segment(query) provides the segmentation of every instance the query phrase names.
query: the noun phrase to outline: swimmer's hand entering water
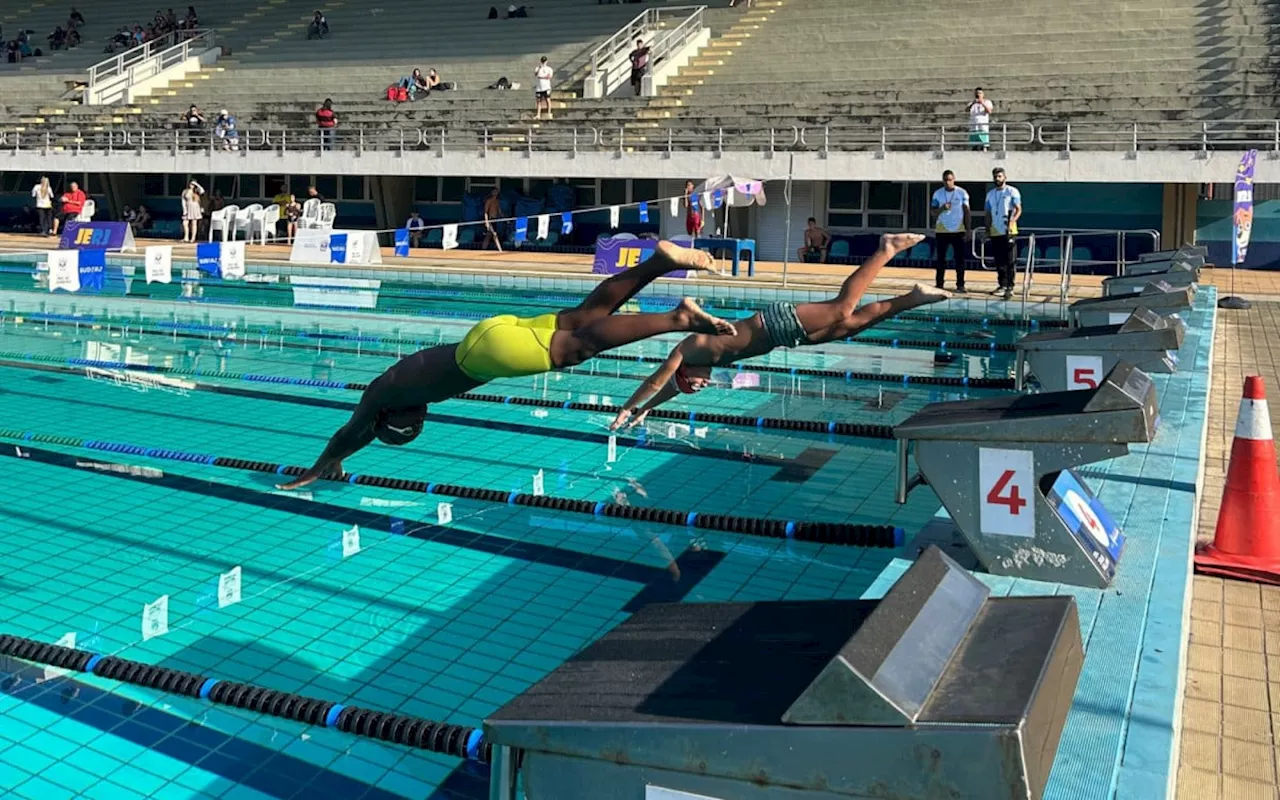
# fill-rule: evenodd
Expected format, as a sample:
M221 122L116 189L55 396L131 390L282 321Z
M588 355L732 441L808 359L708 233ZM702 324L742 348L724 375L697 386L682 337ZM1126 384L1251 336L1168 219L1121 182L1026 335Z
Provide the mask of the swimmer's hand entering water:
M618 412L613 421L609 426L609 430L616 431L623 428L628 429L633 428L643 423L649 413L649 409L644 409L638 414L634 414L633 411L624 407Z
M322 459L296 480L286 484L277 485L277 489L287 491L301 488L309 485L327 474L341 475L343 471L341 460Z

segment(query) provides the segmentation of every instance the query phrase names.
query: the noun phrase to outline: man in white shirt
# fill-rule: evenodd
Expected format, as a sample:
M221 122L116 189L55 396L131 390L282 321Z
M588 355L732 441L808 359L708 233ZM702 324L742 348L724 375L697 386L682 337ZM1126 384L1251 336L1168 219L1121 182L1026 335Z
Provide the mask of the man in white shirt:
M425 228L425 222L420 216L418 211L414 210L406 222L405 227L409 232L412 247L419 247L422 232Z
M535 70L535 106L536 112L535 119L540 120L543 109L545 108L548 120L553 119L550 105L551 83L553 75L553 69L549 66L547 57L543 56L540 60L540 64Z
M935 220L936 288L944 289L947 250L951 250L957 278L957 292L966 293L964 265L964 245L971 227L971 212L968 192L956 184L954 173L949 169L942 174L943 186L934 192L931 200L930 211Z
M976 150L988 151L989 146L989 129L990 117L993 111L993 104L985 96L984 90L980 87L975 89L974 98L967 108L970 120L970 132L969 140Z
M996 167L992 173L995 187L987 192L985 203L989 237L992 247L993 260L997 271L998 285L995 293L1003 293L1005 301L1011 299L1015 278L1017 222L1022 214L1023 208L1019 190L1009 185L1003 168Z

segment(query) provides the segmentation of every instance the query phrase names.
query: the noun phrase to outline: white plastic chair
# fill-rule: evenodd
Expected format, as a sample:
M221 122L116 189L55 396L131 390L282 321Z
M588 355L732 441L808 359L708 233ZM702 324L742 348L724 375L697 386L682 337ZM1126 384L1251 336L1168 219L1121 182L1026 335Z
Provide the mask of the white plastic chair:
M231 205L211 212L209 219L209 242L213 241L215 231L221 231L221 241L227 241L228 234L234 225L235 215L238 210L237 206Z
M77 215L76 220L78 222L90 222L96 212L96 202L90 199L85 201L81 212Z
M320 207L319 217L316 223L316 227L322 229L332 229L336 220L336 205L332 203L323 203Z
M236 214L232 239L250 239L252 236L252 223L255 215L261 213L263 206L260 204L254 203L237 210Z
M310 198L303 203L303 210L298 224L300 228L315 228L320 214L321 201L316 198Z
M265 245L269 237L273 240L276 236L277 224L280 218L280 206L273 203L262 209L255 217L251 225L250 238L260 237L261 243Z

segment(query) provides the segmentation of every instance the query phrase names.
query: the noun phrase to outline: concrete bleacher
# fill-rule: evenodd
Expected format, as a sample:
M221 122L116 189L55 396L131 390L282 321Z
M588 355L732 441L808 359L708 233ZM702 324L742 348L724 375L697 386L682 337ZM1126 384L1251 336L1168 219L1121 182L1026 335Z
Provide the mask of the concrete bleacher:
M1268 119L1280 116L1269 44L1280 28L1280 0L1133 0L1129 2L1026 0L993 18L986 0L953 0L943 11L926 0L861 0L852 10L847 0L762 0L730 10L719 2L706 15L713 41L653 98L580 99L580 80L587 53L647 6L636 3L599 5L593 0L544 0L530 4L530 18L487 20L488 3L460 4L443 0L386 0L370 7L343 0L324 5L333 33L325 41L307 41L305 28L313 6L278 0L228 0L198 11L231 51L218 65L169 84L133 106L104 109L63 108L51 121L65 132L110 125L170 126L191 102L212 114L225 106L237 116L243 129L313 128L313 110L329 96L346 131L428 128L481 129L518 136L532 127L532 71L541 54L557 69L556 120L536 125L541 135L578 129L627 130L629 137L660 135L663 128L742 128L871 125L921 129L944 124L963 129L973 86L982 85L996 106L994 125L1057 122L1139 122ZM398 106L384 100L384 88L415 68L434 68L461 89ZM155 12L130 0L105 0L85 28L107 36L121 21ZM0 93L9 115L55 85L41 66L20 93ZM503 75L522 87L503 93L484 89Z

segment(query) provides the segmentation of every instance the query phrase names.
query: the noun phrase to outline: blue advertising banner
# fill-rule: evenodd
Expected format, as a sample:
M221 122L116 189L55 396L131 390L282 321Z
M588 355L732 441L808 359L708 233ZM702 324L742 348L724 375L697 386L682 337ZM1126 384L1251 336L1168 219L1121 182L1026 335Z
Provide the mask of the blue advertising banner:
M1257 150L1250 150L1242 158L1235 174L1233 218L1232 264L1242 264L1246 259L1251 232L1253 216L1253 190L1254 172L1257 156Z
M197 243L196 253L197 265L199 270L209 273L221 279L222 274L221 265L221 243L217 242Z
M610 238L597 241L593 261L593 273L610 275L622 272L643 262L653 255L658 244L656 240ZM688 271L669 272L668 277L679 278L688 277Z
M522 243L527 241L528 227L528 217L517 217L515 222L514 239L514 243Z
M398 257L407 257L410 253L410 236L409 229L405 228L400 228L395 231L394 238L394 254Z
M563 212L561 215L562 222L561 229L561 234L567 236L572 233L573 229L572 212Z
M73 220L66 223L61 233L59 249L90 249L131 250L135 249L134 240L129 224L124 222L78 222Z
M332 234L329 239L330 263L345 263L347 252L347 234L343 233L339 234Z
M1049 503L1065 525L1108 577L1114 577L1116 564L1120 556L1125 537L1100 501L1071 470L1063 470L1056 479L1047 497Z
M106 267L106 251L102 249L83 250L79 255L79 262L78 267L81 292L102 292L104 287Z
M641 223L649 223L649 210L647 202L641 202L639 206L639 217Z

